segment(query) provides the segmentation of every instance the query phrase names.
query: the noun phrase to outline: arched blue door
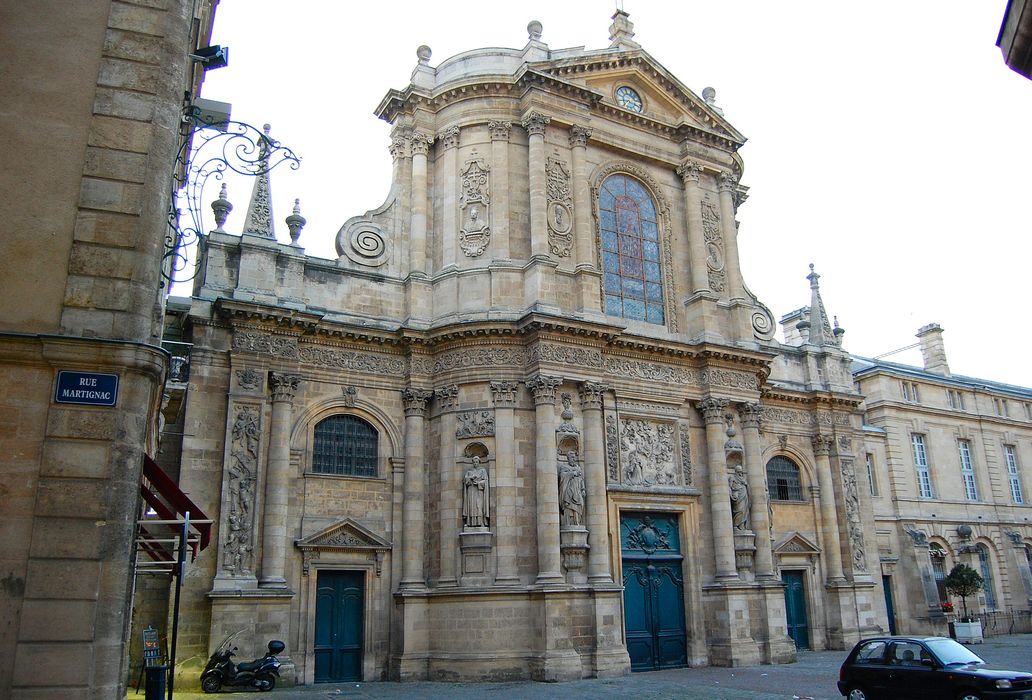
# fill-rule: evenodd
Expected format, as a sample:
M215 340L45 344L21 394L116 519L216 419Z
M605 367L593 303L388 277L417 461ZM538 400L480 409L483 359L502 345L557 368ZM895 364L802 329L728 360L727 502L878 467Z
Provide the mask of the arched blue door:
M349 680L362 680L362 655L364 588L363 572L351 571L321 571L318 573L315 633L315 682L327 682Z
M621 538L626 639L633 672L686 666L687 662L682 565L676 516L661 514L623 514L621 518Z

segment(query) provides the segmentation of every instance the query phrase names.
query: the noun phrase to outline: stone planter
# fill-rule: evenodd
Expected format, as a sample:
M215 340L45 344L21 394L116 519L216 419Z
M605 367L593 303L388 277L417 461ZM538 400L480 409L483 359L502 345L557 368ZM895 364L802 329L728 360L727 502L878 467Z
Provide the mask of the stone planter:
M968 622L957 620L953 625L957 641L963 643L982 643L983 639L981 623L979 620Z

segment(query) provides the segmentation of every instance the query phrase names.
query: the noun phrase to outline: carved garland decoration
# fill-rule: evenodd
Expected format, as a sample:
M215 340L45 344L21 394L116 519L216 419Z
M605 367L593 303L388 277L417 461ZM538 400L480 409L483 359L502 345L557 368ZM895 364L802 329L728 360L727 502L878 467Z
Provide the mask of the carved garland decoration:
M863 530L862 519L860 511L857 483L853 461L849 459L841 459L840 464L843 482L849 538L852 554L853 568L858 571L864 572L868 571Z
M693 468L691 460L689 426L686 422L681 422L678 427L683 478L684 485L689 486L694 483Z
M701 206L703 229L707 258L708 278L710 289L716 292L723 292L726 287L727 278L725 266L724 250L719 209L708 192L703 195Z
M620 463L619 440L617 426L617 421L614 415L608 414L605 421L606 436L605 440L606 444L606 452L609 470L609 481L615 483L620 483Z
M565 345L544 343L538 343L529 349L528 356L528 362L541 361L574 365L580 367L603 368L603 361L602 352L596 349Z
M231 431L231 440L227 489L229 494L228 532L223 547L223 569L234 575L245 576L253 573L253 531L258 465L258 454L261 437L259 412L256 406L245 406L238 409Z
M666 319L666 325L673 333L678 331L675 299L677 298L675 277L673 271L673 258L671 242L672 237L670 207L663 196L658 182L644 169L631 163L619 162L609 164L596 171L592 188L592 206L595 225L596 260L602 261L602 247L599 206L600 186L608 176L615 173L625 173L643 181L657 205L661 226L663 259L664 315ZM601 308L605 308L604 299L604 291L600 283L599 291Z
M307 364L361 372L397 376L405 375L407 368L406 360L402 357L353 351L320 346L308 343L301 343L298 338L274 335L269 333L243 330L235 332L233 338L233 349L257 353L265 353L278 357L296 360Z
M559 257L570 257L573 243L573 205L570 181L571 177L570 170L560 159L551 156L546 159L548 240L550 252Z

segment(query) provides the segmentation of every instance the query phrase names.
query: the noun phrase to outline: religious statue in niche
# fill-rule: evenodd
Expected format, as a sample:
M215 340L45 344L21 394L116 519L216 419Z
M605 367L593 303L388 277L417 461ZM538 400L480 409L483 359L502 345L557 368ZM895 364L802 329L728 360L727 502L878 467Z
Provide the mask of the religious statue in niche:
M467 162L461 177L460 207L463 225L460 231L460 246L467 257L478 257L486 251L490 238L490 229L488 223L488 207L490 199L488 192L488 167L478 158L474 149L472 159Z
M464 527L469 528L486 528L489 523L490 511L488 474L486 468L482 465L480 456L473 456L472 465L465 471L463 479L464 489L463 508L462 512Z
M566 453L566 463L559 462L559 499L561 515L561 525L565 527L579 527L583 525L584 521L585 498L586 492L583 471L578 461L578 455L576 451L571 450Z
M749 520L750 498L749 489L742 466L738 465L729 477L729 489L732 513L732 522L735 530L749 530Z

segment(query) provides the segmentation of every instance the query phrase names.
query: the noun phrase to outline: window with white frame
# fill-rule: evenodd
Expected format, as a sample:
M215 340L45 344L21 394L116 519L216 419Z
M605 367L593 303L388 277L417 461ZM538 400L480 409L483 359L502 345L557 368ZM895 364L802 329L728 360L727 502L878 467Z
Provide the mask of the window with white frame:
M1006 462L1009 483L1013 502L1020 505L1024 502L1019 473L1016 451L1014 445L1004 445L1005 458Z
M932 498L933 494L924 436L920 434L912 434L912 444L914 460L917 474L919 496L923 498Z
M941 545L933 542L929 546L929 555L931 563L933 575L940 602L946 602L949 600L948 593L945 587L945 580L947 575L946 568L946 555L945 551Z
M1009 415L1009 411L1006 399L997 398L993 398L994 410L996 415L1005 417Z
M981 576L984 582L984 589L986 609L993 610L997 609L995 590L992 571L992 567L990 559L991 555L987 546L982 543L978 543L976 547Z
M946 390L947 401L950 408L963 411L965 409L963 393L959 391L951 389Z
M910 402L920 402L920 396L917 382L901 381L900 384L901 390L901 394L904 400Z
M976 482L972 459L970 442L967 440L958 440L958 446L966 499L970 501L978 501L978 495Z
M874 457L872 453L866 453L866 466L870 489L871 496L877 496L878 492L875 474L874 461Z

